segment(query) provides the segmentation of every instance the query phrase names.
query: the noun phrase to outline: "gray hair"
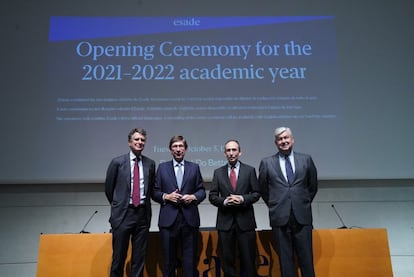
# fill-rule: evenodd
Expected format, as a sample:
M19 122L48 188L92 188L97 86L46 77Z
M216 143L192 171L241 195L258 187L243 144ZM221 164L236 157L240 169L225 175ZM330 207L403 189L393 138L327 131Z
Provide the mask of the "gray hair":
M287 127L279 127L275 129L274 133L275 137L279 136L281 134L286 131L292 138L293 136L291 129Z

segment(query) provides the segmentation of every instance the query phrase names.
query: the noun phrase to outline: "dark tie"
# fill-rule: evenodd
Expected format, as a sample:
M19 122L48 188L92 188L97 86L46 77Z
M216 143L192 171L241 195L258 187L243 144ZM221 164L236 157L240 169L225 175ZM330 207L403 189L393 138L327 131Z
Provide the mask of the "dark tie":
M183 175L182 164L180 163L176 165L177 167L176 178L178 187L181 191L182 182L183 178Z
M236 189L237 178L236 176L235 167L231 167L230 176L230 182L232 186L234 192Z
M140 178L138 162L139 162L139 158L136 158L134 163L133 178L133 185L132 202L135 207L137 207L140 203Z
M289 156L285 156L285 160L286 176L289 184L292 184L294 175L293 170L291 163L289 159Z

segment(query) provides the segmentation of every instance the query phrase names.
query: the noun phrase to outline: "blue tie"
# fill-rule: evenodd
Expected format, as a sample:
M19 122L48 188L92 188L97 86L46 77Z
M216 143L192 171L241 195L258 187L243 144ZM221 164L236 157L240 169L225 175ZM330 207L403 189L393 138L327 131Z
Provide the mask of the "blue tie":
M175 166L179 167L177 168L176 177L178 188L181 189L183 177L182 164L180 163Z
M293 170L291 163L289 159L289 156L285 156L285 162L286 174L287 180L289 184L292 184L294 175Z

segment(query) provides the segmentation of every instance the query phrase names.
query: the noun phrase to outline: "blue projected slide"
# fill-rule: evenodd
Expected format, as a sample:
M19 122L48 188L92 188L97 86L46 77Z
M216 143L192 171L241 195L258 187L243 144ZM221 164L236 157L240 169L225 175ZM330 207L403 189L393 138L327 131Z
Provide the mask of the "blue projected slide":
M171 135L180 134L186 137L190 146L187 158L200 164L206 180L210 179L215 168L226 163L222 148L225 141L233 137L240 141L243 149L243 161L257 166L261 158L275 152L272 136L275 127L287 125L301 134L327 132L330 137L321 137L320 142L326 148L337 148L340 155L345 155L339 146L343 142L342 125L342 97L339 87L334 18L330 16L286 17L52 17L50 21L49 48L48 87L44 96L45 110L45 128L52 128L53 132L43 144L46 149L51 142L70 137L69 144L62 149L62 155L73 162L64 169L56 164L48 165L57 177L78 175L87 180L95 180L109 161L102 153L113 155L127 152L126 136L131 127L142 127L149 131L145 154L160 162L171 158L167 145ZM96 168L85 168L75 161L86 158L97 160ZM302 150L317 155L316 150L306 140L301 142ZM328 160L318 165L329 166Z

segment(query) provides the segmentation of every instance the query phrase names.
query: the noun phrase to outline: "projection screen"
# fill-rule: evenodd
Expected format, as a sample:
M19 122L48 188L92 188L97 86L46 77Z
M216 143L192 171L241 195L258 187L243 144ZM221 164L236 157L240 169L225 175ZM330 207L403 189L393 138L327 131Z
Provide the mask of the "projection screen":
M414 137L410 122L413 117L412 102L411 60L412 32L405 25L413 20L397 4L393 7L377 7L377 14L368 16L368 4L358 3L352 18L348 14L351 8L338 3L332 8L323 7L321 0L318 7L303 6L292 13L292 7L274 1L266 7L278 7L273 14L264 7L252 7L252 13L225 8L214 10L186 6L186 16L179 12L179 5L155 14L155 4L130 3L122 8L127 12L99 12L108 9L109 3L89 15L73 7L73 13L62 15L58 8L46 8L39 17L26 13L1 17L1 28L4 40L1 47L3 80L2 123L3 128L0 183L57 183L102 182L110 159L128 152L127 135L133 126L147 129L148 139L144 153L158 163L171 159L167 143L172 135L183 135L189 143L186 158L199 164L205 181L211 180L214 169L226 163L222 148L228 139L238 139L242 148L241 160L257 168L262 158L276 153L273 132L276 127L287 126L292 129L295 139L295 151L312 154L321 179L369 179L414 178L410 158L414 153L408 142ZM141 5L140 12L128 13L127 5Z

